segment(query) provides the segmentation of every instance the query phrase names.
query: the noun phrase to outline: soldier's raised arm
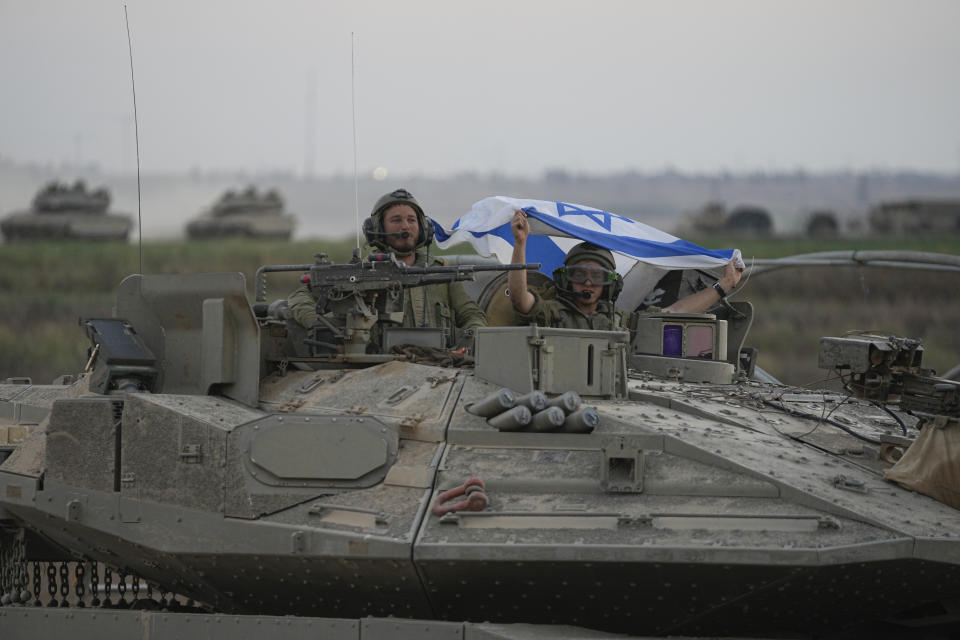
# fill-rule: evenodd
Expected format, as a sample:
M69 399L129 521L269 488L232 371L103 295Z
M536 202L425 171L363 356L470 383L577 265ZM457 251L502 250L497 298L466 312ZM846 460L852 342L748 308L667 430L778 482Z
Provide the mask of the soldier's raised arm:
M508 284L511 302L516 310L522 313L528 313L535 303L534 295L527 289L527 277L526 270L509 271ZM511 223L511 228L514 238L514 246L511 261L515 264L521 264L526 263L526 242L530 232L530 226L525 213L521 210L517 210Z

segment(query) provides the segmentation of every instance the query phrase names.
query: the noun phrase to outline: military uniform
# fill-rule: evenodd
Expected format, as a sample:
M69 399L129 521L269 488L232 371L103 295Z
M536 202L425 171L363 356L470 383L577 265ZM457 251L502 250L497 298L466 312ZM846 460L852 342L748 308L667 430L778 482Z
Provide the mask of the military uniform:
M624 331L629 327L629 314L621 310L614 309L611 316L611 303L603 300L599 301L596 312L588 315L579 310L573 301L561 296L553 298L544 297L550 293L532 289L528 289L536 301L527 313L517 312L518 324L524 325L533 323L544 327Z
M451 282L404 289L403 314L402 327L458 328L463 329L487 326L485 314L469 296L460 282ZM293 317L299 324L307 328L312 327L316 321L316 298L306 285L302 285L288 296L287 303ZM426 255L420 252L416 252L415 266L427 266ZM435 258L431 260L431 267L445 264L442 259ZM426 295L426 322L424 315L424 299Z

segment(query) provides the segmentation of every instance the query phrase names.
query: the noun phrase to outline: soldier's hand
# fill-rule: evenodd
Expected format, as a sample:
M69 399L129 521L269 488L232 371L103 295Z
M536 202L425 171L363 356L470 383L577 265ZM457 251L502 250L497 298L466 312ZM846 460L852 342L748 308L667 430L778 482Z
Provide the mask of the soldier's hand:
M511 222L511 228L515 242L521 243L525 242L530 233L530 226L525 213L521 210L516 210L515 214Z
M743 270L737 267L734 260L732 260L725 265L722 278L721 276L721 287L728 292L732 290L739 282L741 278Z

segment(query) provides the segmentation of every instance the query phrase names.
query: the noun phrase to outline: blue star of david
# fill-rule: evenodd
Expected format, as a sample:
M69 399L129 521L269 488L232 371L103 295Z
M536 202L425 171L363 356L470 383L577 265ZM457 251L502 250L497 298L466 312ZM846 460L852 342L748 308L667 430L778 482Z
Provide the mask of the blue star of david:
M616 218L626 222L633 222L628 218L604 211L592 209L585 209L565 203L557 202L556 204L558 213L561 218L566 216L579 215L588 217L608 232L611 232L612 218Z

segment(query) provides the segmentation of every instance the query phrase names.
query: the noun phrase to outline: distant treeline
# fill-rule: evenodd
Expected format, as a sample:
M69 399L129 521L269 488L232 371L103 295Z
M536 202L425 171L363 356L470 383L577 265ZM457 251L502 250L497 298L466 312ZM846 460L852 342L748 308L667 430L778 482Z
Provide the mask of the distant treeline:
M144 174L139 200L135 175L102 174L94 167L54 167L22 166L0 161L0 216L28 205L39 188L51 180L83 179L91 186L105 185L111 192L115 210L134 213L142 207L142 225L145 238L183 237L186 222L230 189L237 190L250 186L277 190L286 201L286 210L298 216L296 238L351 236L379 196L398 187L405 187L415 194L430 215L447 226L471 209L472 203L492 195L564 201L596 207L633 218L671 232L709 202L719 202L729 210L747 205L765 208L772 216L774 234L790 234L802 231L810 214L821 209L835 212L842 230L847 230L849 221L863 220L870 208L882 202L912 198L960 198L960 174L934 174L906 171L845 171L818 173L804 171L688 173L667 169L647 172L634 171L600 174L553 169L531 178L492 173L463 173L442 177L418 175L392 176L377 181L363 171L355 188L352 175L326 176L300 176L289 173L254 174L234 173Z

